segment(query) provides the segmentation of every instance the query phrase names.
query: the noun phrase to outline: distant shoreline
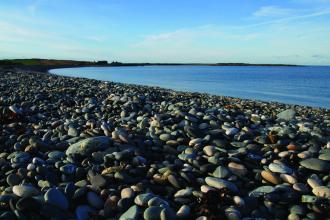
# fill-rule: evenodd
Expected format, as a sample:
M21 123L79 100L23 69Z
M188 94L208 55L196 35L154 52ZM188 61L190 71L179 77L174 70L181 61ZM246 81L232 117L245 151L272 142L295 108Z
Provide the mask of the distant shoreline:
M0 61L0 67L7 68L15 68L15 67L24 69L28 70L41 71L47 71L51 69L62 68L85 67L114 67L137 66L171 66L169 65L182 66L190 65L197 66L259 66L276 67L280 66L287 67L298 67L304 65L284 64L261 64L239 63L123 63L114 61L110 63L106 61L96 61L92 62L88 61L63 60L44 59L5 59Z

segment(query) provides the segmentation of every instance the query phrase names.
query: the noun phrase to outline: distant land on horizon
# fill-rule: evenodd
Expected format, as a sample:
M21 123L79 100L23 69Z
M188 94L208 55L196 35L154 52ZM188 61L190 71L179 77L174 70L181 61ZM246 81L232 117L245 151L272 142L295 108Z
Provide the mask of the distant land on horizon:
M107 67L107 66L111 67L130 66L140 66L163 65L180 65L213 66L289 66L287 67L294 66L301 66L303 65L285 64L262 64L240 63L147 63L149 62L143 63L125 63L114 61L110 63L104 60L98 61L88 61L66 60L46 59L33 58L29 59L6 59L0 60L0 67L20 67L26 69L33 70L44 71L55 68L77 67L100 66Z

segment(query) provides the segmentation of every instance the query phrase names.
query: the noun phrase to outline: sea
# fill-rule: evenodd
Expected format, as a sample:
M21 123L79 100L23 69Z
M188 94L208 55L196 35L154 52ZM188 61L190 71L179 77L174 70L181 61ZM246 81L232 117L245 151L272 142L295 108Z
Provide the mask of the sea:
M325 108L330 108L330 66L207 66L185 65L175 65L159 66L141 66L119 67L88 67L51 69L49 72L54 74L73 77L80 77L99 80L141 85L154 86L182 91L208 93L209 94L234 97L257 100L279 102L283 103Z

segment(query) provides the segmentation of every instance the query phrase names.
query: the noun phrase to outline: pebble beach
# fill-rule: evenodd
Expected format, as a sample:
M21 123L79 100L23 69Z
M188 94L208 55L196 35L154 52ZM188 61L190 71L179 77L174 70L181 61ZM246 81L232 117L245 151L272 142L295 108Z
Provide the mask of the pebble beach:
M330 219L330 110L326 109L250 100L197 93L182 92L159 88L60 76L42 72L0 69L0 219L69 219L86 220L90 219L149 220L194 219L198 220L281 219L297 220L302 219Z

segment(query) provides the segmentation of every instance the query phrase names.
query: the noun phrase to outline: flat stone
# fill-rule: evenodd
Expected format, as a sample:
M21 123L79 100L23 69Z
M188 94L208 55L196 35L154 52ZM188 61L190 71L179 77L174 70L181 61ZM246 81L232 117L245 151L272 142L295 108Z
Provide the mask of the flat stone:
M314 178L308 178L307 181L308 185L313 189L322 185L322 184L321 180Z
M279 119L283 119L284 120L289 121L293 119L295 117L296 113L294 109L289 109L285 110L277 114L277 118Z
M154 195L150 193L143 193L145 194L140 194L136 196L134 200L135 204L139 205L140 206L145 206L149 203L147 202L154 197Z
M171 140L172 138L173 137L169 134L162 134L159 136L160 140L165 141L165 142Z
M136 205L131 206L125 213L124 213L120 216L119 220L137 220L140 212L140 208Z
M293 184L297 183L297 179L291 175L287 174L280 174L281 179L285 182L292 184Z
M319 159L323 160L330 161L330 153L328 152L326 153L324 153L319 155Z
M121 198L132 198L135 194L134 190L133 189L128 187L129 188L125 188L121 190Z
M59 207L60 209L67 210L69 206L69 203L67 199L63 193L59 190L55 188L51 188L46 192L44 196L45 202L55 206Z
M275 188L272 186L261 186L251 191L249 194L250 197L254 197L257 198L265 195L269 193L271 193L275 191Z
M293 172L291 168L288 167L283 164L275 163L270 163L272 164L268 164L270 165L268 166L271 171L276 173L280 173L291 174Z
M218 166L215 170L214 169L213 176L219 178L223 178L227 177L230 173L228 169L226 167L222 166Z
M300 182L293 184L293 186L292 186L294 190L304 193L309 193L309 190L307 186L305 185L307 184L302 183L298 183Z
M22 179L21 177L16 174L11 174L7 176L6 180L9 186L10 184L10 186L19 185L21 183Z
M106 180L103 176L99 175L94 175L96 176L92 176L90 180L91 184L95 187L97 188L101 188L105 186L106 182Z
M308 159L307 159L300 161L300 165L308 169L316 171L325 172L330 172L330 166L329 162L315 158L310 158Z
M21 197L30 197L37 196L39 193L38 189L32 186L26 185L16 185L14 186L13 187L13 193L18 196Z
M275 185L279 184L281 181L279 177L275 174L270 171L265 171L265 170L261 172L261 176L266 180L269 182L274 184Z
M236 128L230 128L226 129L225 133L229 136L232 136L238 133L240 131Z
M312 193L313 191L314 195L319 196L317 197L325 198L329 199L330 197L330 188L329 188L325 186L319 186L314 188L313 187Z
M177 191L174 195L175 198L182 197L188 197L192 195L192 193L193 189L191 188L187 188L185 189L184 189Z
M185 218L189 217L191 210L191 208L187 205L182 205L178 211L177 210L176 216L180 219L187 219Z
M160 215L162 211L165 208L156 206L152 206L150 207L149 207L145 210L143 215L145 220L160 220Z
M203 152L208 156L213 156L216 151L215 146L211 145L207 145L209 146L205 146L203 149Z
M99 137L94 137L88 138L71 145L66 151L66 155L75 155L75 154L83 156L88 156L92 153L96 151L100 151L104 150L109 147L112 141L112 139L106 136L97 136Z
M220 189L226 188L235 193L238 193L239 190L238 189L234 183L229 182L229 181L214 177L207 177L206 176L205 181L207 184L208 185L215 188Z
M229 170L235 175L240 176L244 176L246 175L248 171L244 165L233 162L230 162L228 165Z
M103 207L104 203L101 197L95 193L93 192L88 192L87 195L87 200L90 206L96 209L101 209Z

